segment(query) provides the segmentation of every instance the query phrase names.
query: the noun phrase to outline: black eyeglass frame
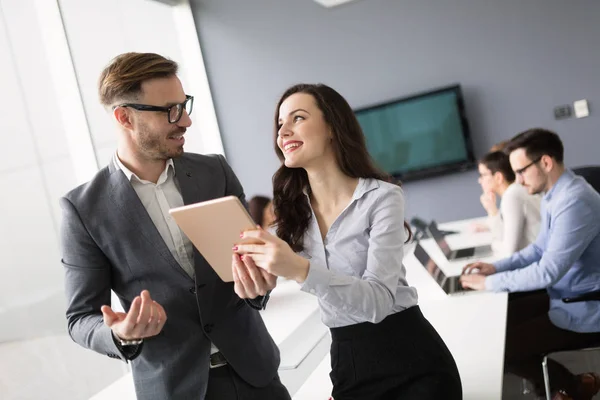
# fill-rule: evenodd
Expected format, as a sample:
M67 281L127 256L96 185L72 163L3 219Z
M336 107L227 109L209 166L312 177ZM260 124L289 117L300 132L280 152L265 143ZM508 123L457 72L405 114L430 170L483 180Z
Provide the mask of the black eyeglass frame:
M534 160L530 163L522 168L519 169L514 171L516 175L518 175L522 176L523 173L528 169L535 164L537 164L542 159L543 155Z
M178 103L167 107L163 106L158 106L142 104L130 103L125 103L113 106L113 110L119 107L128 107L140 111L166 112L168 121L171 124L177 123L181 118L183 114L183 110L186 109L188 102L190 102L189 111L186 110L189 116L193 110L193 105L194 97L190 95L186 95L186 99L182 103ZM176 118L172 120L171 117L171 110L175 107L177 107L177 111Z

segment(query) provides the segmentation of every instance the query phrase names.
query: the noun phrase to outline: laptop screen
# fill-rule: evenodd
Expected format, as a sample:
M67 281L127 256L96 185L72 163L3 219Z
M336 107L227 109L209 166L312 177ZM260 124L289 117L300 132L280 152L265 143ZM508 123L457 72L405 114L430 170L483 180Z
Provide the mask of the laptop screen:
M440 286L444 285L446 278L445 274L441 270L437 265L431 258L423 248L420 244L417 244L414 250L414 254L417 259Z
M450 247L445 239L443 234L439 230L434 220L429 224L428 228L431 235L434 239L444 254L447 258L451 255L452 251Z

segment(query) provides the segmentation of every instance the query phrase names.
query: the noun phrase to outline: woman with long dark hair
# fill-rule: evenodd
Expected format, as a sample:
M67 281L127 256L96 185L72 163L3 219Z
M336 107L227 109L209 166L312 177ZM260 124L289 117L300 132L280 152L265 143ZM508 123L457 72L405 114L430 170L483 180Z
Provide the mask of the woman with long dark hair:
M249 284L260 288L273 275L296 280L303 290L318 297L323 322L331 329L333 342L331 348L333 394L334 400L355 399L380 399L457 400L462 398L461 382L454 360L441 338L422 314L417 303L417 289L408 286L403 265L404 245L411 234L404 222L404 199L401 187L389 182L388 176L375 168L368 154L363 133L351 107L340 94L328 86L303 84L291 87L283 95L277 106L275 118L275 150L283 164L273 177L277 238L262 229L244 232L242 236L260 239L264 244L234 246L233 266L236 291L241 297L246 297Z

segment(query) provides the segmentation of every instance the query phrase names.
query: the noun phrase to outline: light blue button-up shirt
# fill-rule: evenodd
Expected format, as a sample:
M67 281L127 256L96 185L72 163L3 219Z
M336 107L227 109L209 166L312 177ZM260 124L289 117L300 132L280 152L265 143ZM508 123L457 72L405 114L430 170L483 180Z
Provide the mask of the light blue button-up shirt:
M398 186L374 179L360 179L355 191L352 200L331 226L323 241L314 212L304 237L304 250L300 254L310 260L310 268L306 279L300 289L318 296L323 324L331 328L351 325L364 322L378 323L389 315L406 309L417 304L417 292L415 288L409 287L405 278L405 269L402 263L404 246L407 235L404 226L404 199L402 189Z
M576 176L571 170L566 170L543 198L541 206L541 223L540 232L535 242L508 258L494 264L498 273L487 277L485 283L487 289L495 291L507 291L511 292L528 291L546 288L550 297L550 306L549 317L555 326L577 332L600 332L600 301L591 301L575 303L563 303L561 299L600 290L600 196L583 178Z

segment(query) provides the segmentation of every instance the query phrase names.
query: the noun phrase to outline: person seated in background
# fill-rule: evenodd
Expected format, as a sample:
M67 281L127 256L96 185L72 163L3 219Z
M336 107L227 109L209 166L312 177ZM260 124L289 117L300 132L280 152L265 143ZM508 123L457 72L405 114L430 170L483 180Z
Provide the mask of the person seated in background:
M477 222L478 223L473 223L470 227L472 231L477 232L485 232L490 231L490 227L487 223L483 223ZM490 148L488 153L501 152L503 151L508 141L502 141L495 144ZM480 202L482 200L481 196L480 198Z
M269 228L275 220L275 216L271 199L267 197L263 196L255 196L250 199L248 203L250 215L256 223L265 229Z
M510 291L508 307L505 358L505 370L527 379L535 384L539 393L543 393L543 377L541 363L545 354L554 351L592 346L600 343L600 239L600 195L582 178L577 176L563 165L563 145L557 134L547 130L536 128L524 132L513 138L506 148L512 168L521 184L532 194L543 193L541 208L541 230L535 242L509 257L492 264L478 262L467 265L461 278L462 285L473 290ZM554 399L591 399L600 389L600 376L594 373L575 375L558 362L549 358L548 363L551 390L556 393Z
M528 194L524 187L515 182L515 174L511 168L509 157L503 152L497 151L486 154L479 162L479 182L483 191L480 200L488 215L487 224L492 233L494 250L499 251L504 255L509 255L524 248L534 241L539 231L540 219L540 196ZM501 197L500 210L497 206L497 196Z

